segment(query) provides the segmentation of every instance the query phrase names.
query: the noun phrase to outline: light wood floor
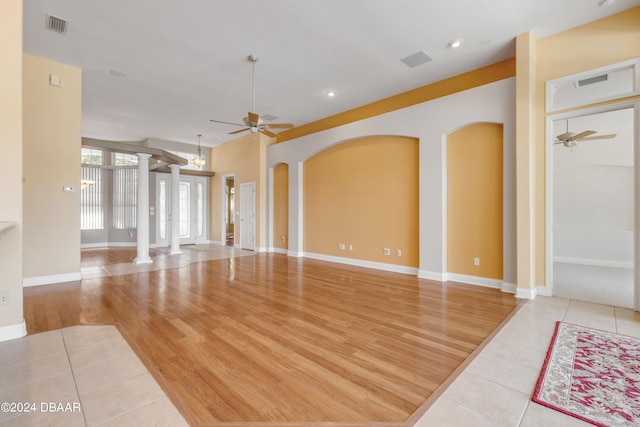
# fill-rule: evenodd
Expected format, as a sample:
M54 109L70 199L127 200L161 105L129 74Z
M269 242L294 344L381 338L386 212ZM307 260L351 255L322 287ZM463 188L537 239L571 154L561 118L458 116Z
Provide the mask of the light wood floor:
M425 401L518 305L513 295L482 287L428 281L411 276L275 254L256 255L194 263L186 267L86 280L81 282L26 288L24 292L24 311L29 334L80 324L115 324L191 425L218 425L222 423L315 425L325 422L392 426L414 421L425 409ZM132 249L87 250L84 263L94 265L100 257L107 263L135 257Z

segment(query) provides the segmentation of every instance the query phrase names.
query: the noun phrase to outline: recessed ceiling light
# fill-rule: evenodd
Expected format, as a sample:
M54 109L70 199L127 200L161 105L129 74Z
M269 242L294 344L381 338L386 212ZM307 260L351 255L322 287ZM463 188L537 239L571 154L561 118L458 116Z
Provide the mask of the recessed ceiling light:
M326 96L331 98L335 96L335 92L331 90L330 90L326 92Z
M454 49L459 47L463 44L464 40L462 39L457 39L449 42L448 45L450 48L454 48Z

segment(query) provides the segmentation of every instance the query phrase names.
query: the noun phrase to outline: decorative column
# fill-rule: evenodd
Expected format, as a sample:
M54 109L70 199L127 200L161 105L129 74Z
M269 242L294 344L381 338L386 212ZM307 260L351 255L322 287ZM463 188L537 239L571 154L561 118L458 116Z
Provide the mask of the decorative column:
M171 246L170 255L183 253L180 248L179 221L179 199L180 167L183 165L177 164L170 164L171 174Z
M132 261L136 264L146 264L154 262L149 255L149 164L150 154L138 153L138 184L137 207L137 257Z

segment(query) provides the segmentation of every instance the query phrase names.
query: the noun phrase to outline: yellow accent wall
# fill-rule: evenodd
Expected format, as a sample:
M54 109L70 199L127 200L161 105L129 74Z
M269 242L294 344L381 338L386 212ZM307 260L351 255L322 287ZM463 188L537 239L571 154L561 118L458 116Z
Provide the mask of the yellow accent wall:
M306 161L303 166L303 181L304 199L303 203L304 231L303 243L305 252L412 267L418 267L419 259L419 211L418 206L419 192L418 141L413 138L393 136L376 136L349 141L320 152ZM391 255L383 255L383 248L390 248ZM346 245L344 251L339 248L340 244ZM397 256L397 250L401 250L401 256Z
M573 74L640 57L640 6L594 22L538 40L536 56L536 92L535 131L538 143L535 148L536 173L535 178L536 195L535 199L536 205L535 213L536 221L535 239L536 243L536 280L538 285L545 284L545 255L546 251L545 220L545 169L545 146L544 135L546 135L545 90L546 81Z
M21 235L22 231L22 147L23 132L22 127L23 118L22 105L22 0L4 0L0 5L0 56L3 60L0 70L0 222L10 222L18 225L5 233L0 232L0 292L9 293L9 303L0 307L0 329L23 323L22 273Z
M234 238L236 246L240 244L240 227L239 223L240 201L239 184L255 182L255 246L258 250L266 246L266 219L264 214L266 210L266 147L275 142L275 138L270 138L261 134L248 134L211 149L211 169L215 174L210 183L211 208L210 227L210 240L215 241L225 242L226 236L222 235L222 211L224 207L222 190L223 186L223 177L231 174L235 176L236 218L234 230Z
M273 201L274 205L273 212L274 217L273 222L273 239L274 237L273 247L280 249L288 249L288 181L289 168L287 164L280 164L274 168L273 177Z
M447 165L447 272L494 279L503 279L503 128L502 124L481 123L468 126L453 133L448 136L446 153ZM474 258L480 258L480 265L474 265Z
M24 143L23 148L24 162L23 169L24 177L23 198L24 220L23 248L24 278L80 273L80 192L81 104L81 69L26 54L23 58L23 85ZM54 87L49 84L51 73L60 77L60 87ZM63 186L76 186L76 192L63 192Z

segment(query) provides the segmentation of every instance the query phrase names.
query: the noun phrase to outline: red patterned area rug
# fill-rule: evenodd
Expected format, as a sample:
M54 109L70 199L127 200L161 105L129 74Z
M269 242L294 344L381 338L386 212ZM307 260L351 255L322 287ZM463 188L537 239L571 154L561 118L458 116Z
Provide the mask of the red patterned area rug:
M557 322L556 329L541 372L532 400L540 404L596 425L608 427L615 426L640 426L640 338L630 337L561 322Z

